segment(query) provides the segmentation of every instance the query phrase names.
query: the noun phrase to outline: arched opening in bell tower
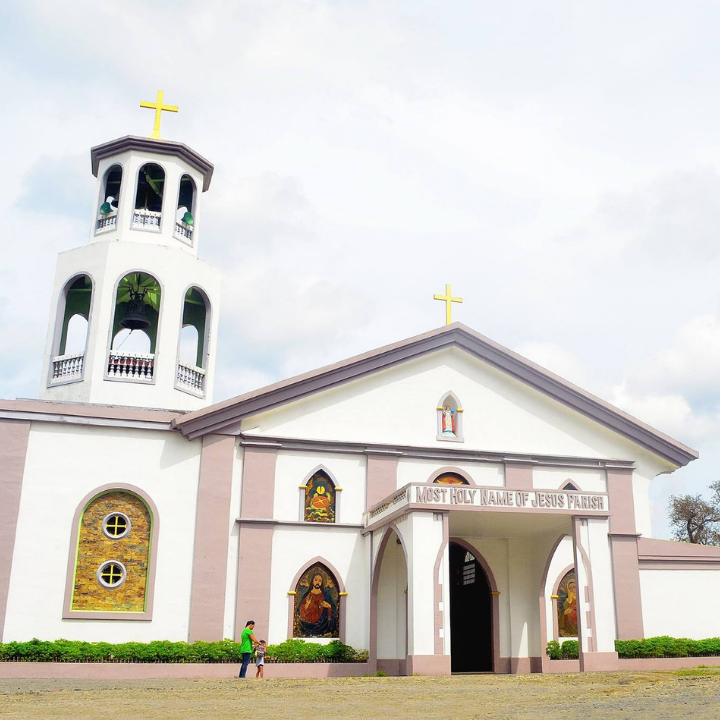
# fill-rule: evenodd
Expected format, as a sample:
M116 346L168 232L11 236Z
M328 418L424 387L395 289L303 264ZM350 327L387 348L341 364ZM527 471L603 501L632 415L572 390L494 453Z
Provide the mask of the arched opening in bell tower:
M99 201L96 228L97 233L103 232L116 229L117 225L117 219L122 181L122 166L117 164L112 166L106 171L101 188L102 192Z
M187 243L192 245L195 220L195 204L196 190L194 180L187 174L183 174L180 180L174 234L179 239Z
M141 272L133 272L122 277L117 286L108 367L108 376L114 379L124 379L136 381L145 381L152 380L154 373L154 361L157 343L162 291L158 280L152 275Z
M184 300L178 357L177 388L182 390L204 395L205 389L205 377L207 369L208 342L210 310L210 303L205 293L197 287L192 287L187 290Z
M65 284L58 302L57 311L57 322L51 364L50 384L82 379L84 360L87 343L93 287L92 279L86 273L72 278Z
M160 226L165 182L165 172L162 167L154 163L147 163L139 169L133 220L133 229L142 229L159 230Z

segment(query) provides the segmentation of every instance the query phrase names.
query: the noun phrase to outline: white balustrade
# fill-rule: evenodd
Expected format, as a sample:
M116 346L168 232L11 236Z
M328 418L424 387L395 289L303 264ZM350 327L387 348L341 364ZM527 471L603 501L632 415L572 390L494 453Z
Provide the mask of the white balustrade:
M188 244L192 245L192 236L194 227L189 225L185 223L178 219L175 224L174 236L178 239Z
M205 390L205 370L196 366L182 362L178 362L176 382L179 389L189 391L200 396L204 396Z
M82 378L84 361L84 353L76 353L57 356L52 358L52 375L50 380L51 384L56 383L73 380L78 380Z
M117 226L117 213L116 211L106 216L100 216L97 221L96 233L100 233L115 230Z
M134 229L145 229L160 230L161 213L142 209L137 209L133 211L133 219L132 224Z
M108 378L128 381L133 382L148 382L152 381L154 372L154 354L145 354L117 351L110 351L108 365Z

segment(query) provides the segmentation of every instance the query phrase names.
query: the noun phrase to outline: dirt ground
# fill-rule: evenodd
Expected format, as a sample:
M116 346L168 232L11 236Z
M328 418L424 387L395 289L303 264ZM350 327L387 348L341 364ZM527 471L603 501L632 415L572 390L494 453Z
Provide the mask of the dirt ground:
M299 720L323 718L371 720L377 718L501 718L542 720L555 717L655 719L697 717L720 718L720 667L671 672L504 676L474 675L439 678L351 678L316 680L170 680L136 681L0 680L0 718L79 719L138 718L170 720L193 718L216 720L262 717Z

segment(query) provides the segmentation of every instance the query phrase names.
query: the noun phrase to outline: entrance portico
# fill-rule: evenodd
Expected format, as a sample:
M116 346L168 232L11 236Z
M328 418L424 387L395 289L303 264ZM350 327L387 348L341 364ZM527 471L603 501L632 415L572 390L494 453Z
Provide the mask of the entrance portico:
M370 509L366 515L366 533L370 535L372 551L371 625L371 659L378 669L401 674L448 674L452 672L482 672L511 673L542 672L548 635L548 574L551 564L576 567L578 632L582 668L598 669L615 661L614 643L616 632L611 555L608 539L610 510L608 493L597 492L517 490L471 486L445 486L418 483L405 486Z

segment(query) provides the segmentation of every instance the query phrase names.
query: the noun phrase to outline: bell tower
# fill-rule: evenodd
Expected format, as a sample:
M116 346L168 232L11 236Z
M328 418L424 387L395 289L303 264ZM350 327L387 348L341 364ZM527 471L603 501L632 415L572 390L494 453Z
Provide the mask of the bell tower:
M58 255L40 395L41 399L183 410L194 410L211 403L219 306L220 272L197 257L202 219L201 196L210 186L214 165L186 145L159 138L160 112L178 108L164 105L161 91L157 103L141 103L156 110L155 127L151 138L128 136L91 148L91 169L97 180L89 243Z

